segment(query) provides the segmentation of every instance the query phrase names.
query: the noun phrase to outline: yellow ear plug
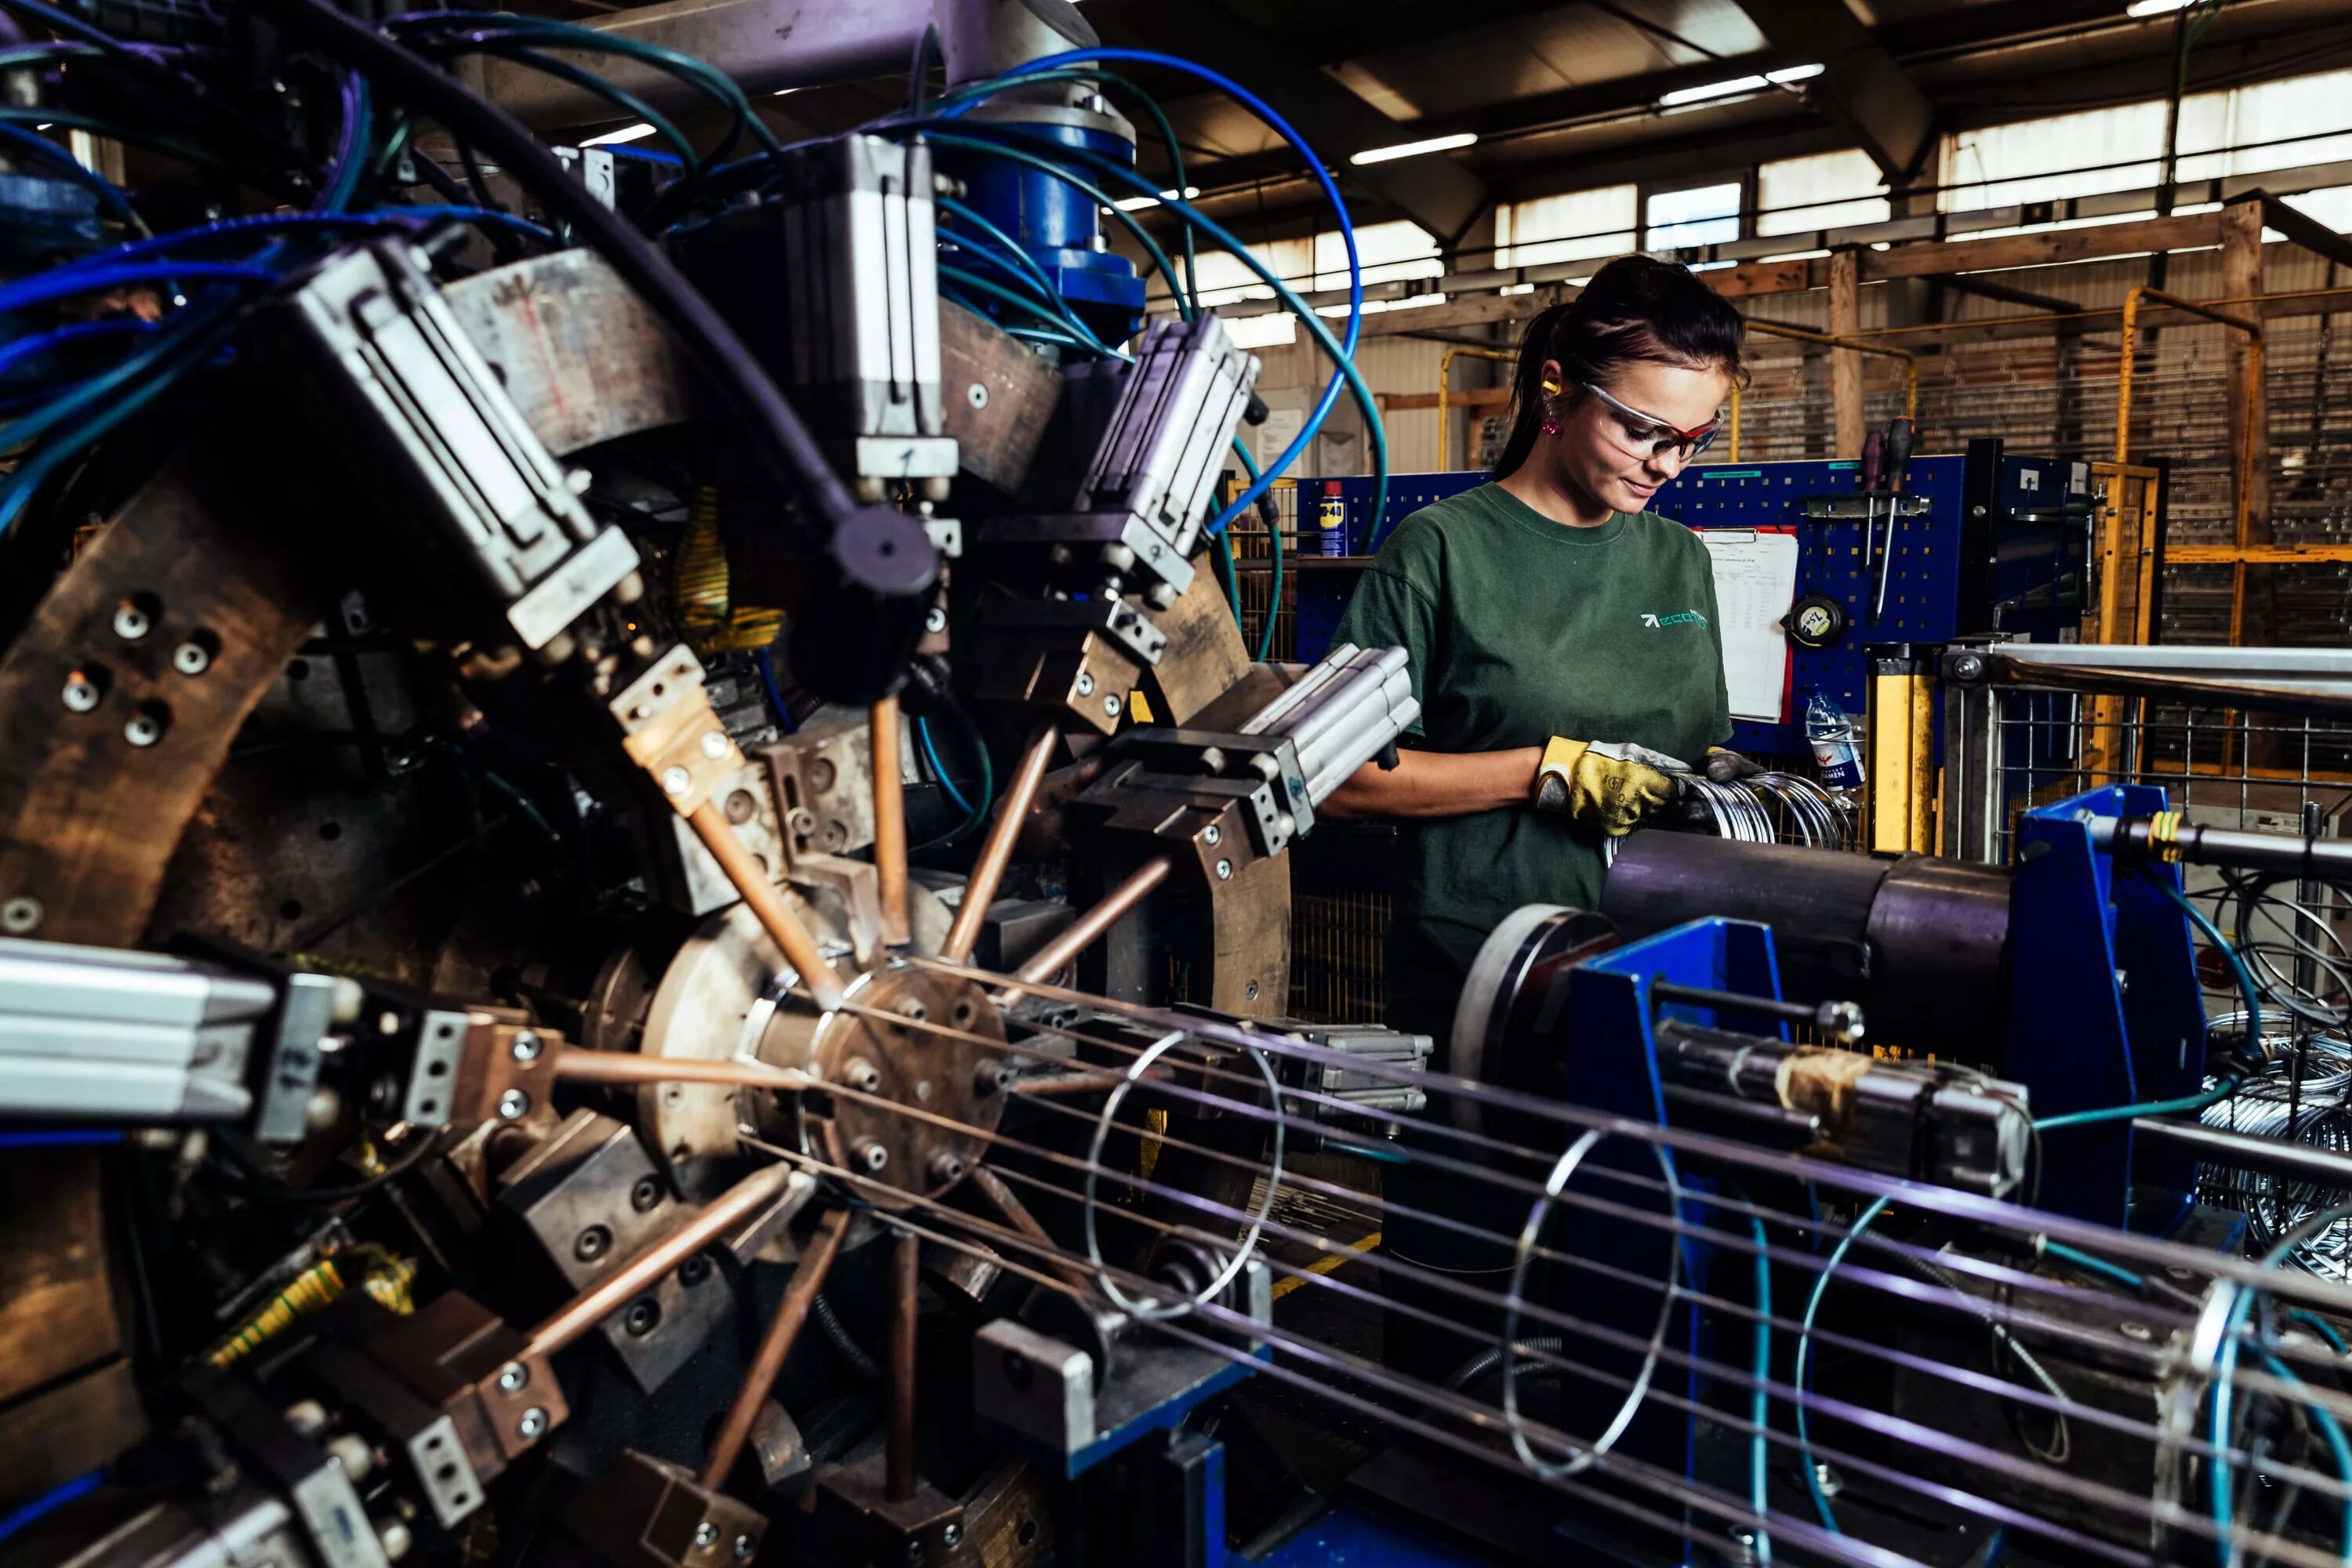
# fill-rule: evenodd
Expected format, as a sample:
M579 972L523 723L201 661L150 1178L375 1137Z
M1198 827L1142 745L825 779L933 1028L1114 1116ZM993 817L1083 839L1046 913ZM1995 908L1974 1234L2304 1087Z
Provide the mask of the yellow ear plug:
M1547 395L1559 395L1562 386L1557 381L1546 380L1541 384L1541 391Z

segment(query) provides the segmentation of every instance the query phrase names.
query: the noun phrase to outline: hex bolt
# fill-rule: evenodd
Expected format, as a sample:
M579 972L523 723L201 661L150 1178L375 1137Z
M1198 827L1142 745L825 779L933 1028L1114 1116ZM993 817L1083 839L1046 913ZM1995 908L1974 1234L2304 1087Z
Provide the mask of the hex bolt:
M152 628L152 620L146 610L133 601L126 600L118 605L112 619L112 628L117 636L127 641L136 641L145 637Z
M660 782L665 793L673 797L680 797L686 795L691 787L691 776L685 767L673 765L663 772Z
M602 1225L593 1225L581 1231L575 1239L573 1251L576 1258L583 1262L593 1262L603 1258L611 1249L613 1236L609 1228Z
M212 660L212 653L199 642L189 640L177 645L173 655L173 666L181 675L192 677L200 675L207 669Z
M135 713L126 721L123 731L126 741L134 747L144 748L154 746L163 738L164 727L162 721L152 713L142 711Z
M518 1434L527 1441L535 1439L546 1431L548 1425L547 1414L543 1408L533 1406L524 1412L517 1426Z
M878 1142L869 1139L859 1142L853 1151L853 1162L862 1166L870 1173L878 1173L886 1167L888 1162L888 1151Z
M39 900L29 895L17 895L0 904L0 930L13 935L23 935L35 930L40 925L45 914L45 908Z
M736 1536L732 1544L732 1554L739 1563L750 1560L757 1551L757 1541L747 1532Z
M1218 826L1213 823L1202 829L1202 842L1211 847L1216 847L1222 840L1222 831Z
M659 1205L664 1194L659 1181L650 1175L639 1179L631 1188L630 1200L633 1210L641 1214L649 1212Z
M705 733L700 740L700 750L705 757L713 761L723 759L726 755L730 742L723 731L714 730Z
M1095 691L1096 680L1090 672L1081 671L1076 679L1075 689L1080 697L1090 696Z
M85 671L78 669L68 674L60 693L60 700L67 710L77 713L86 713L93 710L101 703L103 693L100 685Z
M520 1119L530 1109L531 1101L529 1094L519 1089L509 1089L502 1094L496 1108L500 1118L510 1121Z
M739 789L729 793L724 805L724 812L730 823L740 826L748 823L757 815L757 801L749 791Z
M950 1521L943 1526L941 1536L941 1544L950 1550L957 1546L961 1539L962 1531L961 1526Z
M542 1053L542 1042L536 1035L526 1031L516 1034L511 1040L509 1049L512 1059L520 1063L527 1063L537 1059Z
M716 1545L719 1539L720 1531L715 1522L706 1520L697 1525L693 1537L694 1546L698 1550L707 1550Z
M1219 880L1229 880L1234 872L1231 859L1220 859L1215 866L1215 873Z

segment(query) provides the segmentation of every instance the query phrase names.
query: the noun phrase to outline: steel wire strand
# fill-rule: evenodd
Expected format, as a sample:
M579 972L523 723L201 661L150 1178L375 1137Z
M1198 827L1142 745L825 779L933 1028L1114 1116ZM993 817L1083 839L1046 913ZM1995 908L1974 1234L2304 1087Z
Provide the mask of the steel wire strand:
M2343 1292L2313 1280L2268 1273L2240 1259L2200 1253L2179 1246L1998 1200L1755 1147L1717 1136L1615 1116L1456 1077L1400 1067L1268 1035L1252 1034L1225 1024L1111 998L1097 997L1037 981L1023 987L1046 999L1077 1003L1100 1012L1187 1032L1199 1040L1288 1056L1440 1093L1461 1093L1580 1131L1590 1127L1622 1133L1740 1170L1815 1182L1837 1191L1896 1199L1923 1211L2030 1236L2037 1235L2157 1268L2179 1267L2259 1286L2299 1303L2341 1312L2347 1303ZM918 957L908 962L941 973L988 981L998 976ZM1349 1112L1402 1124L1408 1118L1341 1102ZM1227 1109L1265 1116L1254 1107L1221 1100ZM1285 1089L1285 1099L1314 1100L1312 1093ZM1168 1084L1160 1091L1183 1095L1182 1086ZM1479 1176L1495 1181L1497 1173L1479 1168Z
M1612 1344L1612 1348L1629 1351L1646 1351L1647 1347L1643 1342L1565 1315L1539 1310L1534 1314L1538 1320ZM1147 1183L1137 1184L1150 1189L1169 1193L1194 1207L1220 1215L1229 1220L1246 1220L1250 1217L1238 1209ZM1801 1401L1808 1407L1821 1406L1824 1413L1841 1419L1889 1419L1807 1393ZM1493 1293L1454 1280L1440 1279L1429 1280L1452 1292L1491 1306L1497 1300ZM1714 1375L1738 1381L1745 1374L1737 1369L1675 1354L1671 1359ZM1327 1239L1304 1231L1289 1230L1277 1225L1266 1227L1301 1242L1328 1251L1334 1247ZM1337 1249L1339 1257L1362 1256L1370 1264L1424 1278L1406 1265L1373 1255L1352 1254L1345 1249ZM1943 1295L1921 1294L1912 1281L1899 1281L1907 1292L1929 1304L1950 1309L1956 1304ZM1206 1241L1216 1246L1229 1245L1231 1238L1184 1227L1170 1227L1175 1232ZM1989 1464L2019 1466L2030 1475L2033 1468L2003 1456L1989 1452L1983 1457ZM1949 1448L1949 1438L1920 1428L1918 1441L1924 1446L1940 1445ZM1075 1195L1026 1173L1007 1171L1024 1182L1068 1196ZM2314 1485L2332 1492L2337 1490L2339 1484L2311 1471L2306 1479ZM2003 1382L1998 1386L2001 1397L2023 1397L2031 1392ZM1810 1254L1781 1251L1782 1258L1799 1264L1812 1260ZM1971 1300L1958 1304L1980 1318L1988 1317L1982 1304ZM1745 1238L1733 1232L1716 1232L1712 1235L1735 1245ZM2086 1344L2105 1348L2105 1337L2083 1331ZM2067 1327L2043 1320L2033 1320L2033 1326L2047 1330ZM1871 1271L1849 1270L1848 1278L1858 1280L1869 1278ZM1055 1152L1031 1148L1030 1152L1051 1159L1058 1158ZM2160 1438L2161 1434L2150 1428L2137 1435ZM926 1121L943 1121L927 1113L910 1112ZM1057 1156L1062 1163L1076 1165L1080 1163L1066 1156ZM1639 1281L1647 1288L1657 1288L1657 1281L1644 1279ZM1134 1176L1114 1172L1108 1173L1134 1184ZM1722 1303L1728 1310L1740 1311L1737 1303ZM1793 1329L1796 1325L1790 1320L1774 1320ZM2254 1386L2252 1378L2248 1379L2249 1386Z

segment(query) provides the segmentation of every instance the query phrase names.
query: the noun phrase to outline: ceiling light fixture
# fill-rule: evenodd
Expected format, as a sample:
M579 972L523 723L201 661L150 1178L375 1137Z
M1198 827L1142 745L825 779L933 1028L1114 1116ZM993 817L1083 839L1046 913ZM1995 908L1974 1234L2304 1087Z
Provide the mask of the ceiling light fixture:
M1178 197L1178 193L1172 190L1163 190L1156 196L1135 196L1116 201L1114 205L1120 211L1132 212L1158 206L1163 199ZM1190 202L1198 198L1201 194L1200 187L1188 185L1181 192L1181 199Z
M640 122L583 141L578 145L584 147L630 142L656 134L656 128L649 123Z
M1473 145L1479 139L1475 132L1461 132L1418 141L1367 150L1354 153L1349 161L1355 165L1369 165L1428 153L1454 150Z
M1819 76L1824 68L1821 64L1806 64L1757 75L1750 75L1668 92L1657 100L1659 107L1669 108L1759 90L1769 86L1786 86Z

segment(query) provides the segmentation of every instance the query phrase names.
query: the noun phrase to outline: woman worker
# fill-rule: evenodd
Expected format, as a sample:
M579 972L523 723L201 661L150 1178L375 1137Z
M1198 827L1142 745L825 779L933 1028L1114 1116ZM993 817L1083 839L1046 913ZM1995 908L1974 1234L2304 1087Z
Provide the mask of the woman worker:
M1402 824L1397 894L1386 959L1388 1024L1446 1042L1466 972L1488 932L1516 908L1538 902L1598 909L1605 844L1672 799L1675 784L1641 752L1705 761L1710 773L1727 779L1756 770L1722 746L1731 731L1708 552L1693 532L1646 509L1655 491L1711 442L1740 366L1741 317L1683 267L1633 255L1608 263L1573 302L1544 310L1527 328L1514 376L1512 431L1489 483L1413 513L1383 546L1339 623L1338 637L1364 647L1403 646L1423 715L1393 770L1367 764L1320 808L1332 816L1395 818ZM1467 1220L1490 1232L1515 1232L1518 1218L1471 1213L1496 1192L1407 1163L1389 1173L1389 1245L1392 1255L1496 1288L1511 1252L1397 1212L1401 1205ZM1433 1373L1477 1345L1418 1331L1391 1350L1392 1363ZM1461 1300L1430 1302L1443 1318L1465 1319Z
M1710 773L1736 777L1754 768L1721 747L1731 732L1708 552L1689 530L1645 509L1655 491L1711 443L1739 366L1742 318L1684 267L1633 255L1607 263L1573 302L1546 310L1528 325L1514 376L1512 431L1488 483L1415 512L1398 527L1364 576L1337 629L1339 641L1405 647L1423 714L1391 771L1367 764L1321 808L1329 816L1397 819L1402 825L1398 889L1386 968L1390 1025L1447 1038L1455 996L1486 935L1511 911L1532 901L1598 908L1604 844L1674 798L1673 781L1629 748L1706 762Z

